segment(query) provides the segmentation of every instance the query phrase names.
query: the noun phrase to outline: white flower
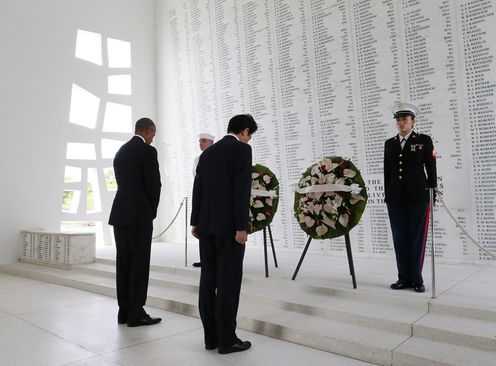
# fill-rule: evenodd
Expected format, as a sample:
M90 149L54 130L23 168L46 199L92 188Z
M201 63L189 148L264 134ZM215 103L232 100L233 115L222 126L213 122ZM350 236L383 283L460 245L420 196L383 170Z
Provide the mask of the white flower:
M327 177L328 176L325 175L321 176L318 180L318 184L325 184L327 181Z
M321 211L323 206L321 205L323 204L315 204L313 207L313 212L317 215L319 215Z
M313 165L311 170L311 174L312 176L315 175L320 175L319 164L315 164L317 165Z
M257 208L263 208L264 206L262 202L258 199L256 199L253 204L252 207Z
M300 223L304 222L305 220L305 215L303 212L299 214L298 217Z
M331 174L326 175L326 183L329 184L334 184L336 177L334 173L329 173Z
M263 179L266 184L270 183L271 179L272 178L268 175L264 175L263 178Z
M325 193L323 192L311 192L307 194L308 197L313 199L316 200L320 200L321 196Z
M316 228L316 232L318 236L323 236L328 230L328 229L325 225L321 225Z
M346 178L340 178L336 180L335 183L335 184L339 184L344 185L346 180L344 179Z
M343 201L343 200L342 196L338 195L336 195L333 201L334 208L335 206L336 208L341 206Z
M314 226L315 222L315 220L314 220L309 216L305 216L304 220L304 224L305 223L308 228L309 226L309 228Z
M311 177L311 185L315 185L319 180L319 178L315 177Z
M263 213L259 213L256 218L257 221L262 221L266 219L266 217Z
M325 212L330 213L333 211L333 207L332 204L330 204L326 203L325 205L324 203L323 209Z
M330 219L330 218L325 215L323 215L323 222L330 227L334 229L336 229L335 224L335 222Z
M322 165L326 166L325 167L326 172L328 173L335 169L338 165L338 164L332 162L332 160L328 158L326 158L322 160Z
M258 177L259 175L259 173L253 172L252 175L252 180Z
M266 198L266 201L267 205L272 207L273 203L273 198L269 197L270 198Z
M339 219L339 223L344 227L346 228L348 226L349 220L349 215L345 213L345 214L340 215Z
M352 194L351 198L350 199L350 203L353 205L360 201L364 201L366 199L360 195L358 195Z
M345 169L344 168L343 173L345 177L351 178L355 177L357 173L353 170L349 169Z
M251 188L254 189L262 189L265 188L261 186L258 180L253 180L252 183Z

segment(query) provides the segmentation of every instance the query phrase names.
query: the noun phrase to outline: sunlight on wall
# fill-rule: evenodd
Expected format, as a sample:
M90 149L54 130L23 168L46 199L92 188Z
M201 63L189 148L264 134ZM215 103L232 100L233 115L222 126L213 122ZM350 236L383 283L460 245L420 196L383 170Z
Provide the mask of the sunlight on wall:
M98 65L102 65L102 49L101 34L91 32L82 30L78 30L76 44L75 57Z
M84 126L90 130L90 135L84 134L86 141L67 141L66 159L71 163L65 166L63 198L61 209L65 217L61 224L61 231L96 232L97 244L113 244L112 227L106 227L111 203L117 187L113 168L109 162L121 146L129 139L133 131L132 105L120 103L132 94L132 80L130 70L118 70L120 74L110 75L111 69L131 69L131 42L106 37L106 42L102 42L102 34L79 29L76 36L75 58L103 67L102 56L106 51L108 63L108 74L103 76L102 85L107 84L107 94L100 95L75 83L72 84L69 117L68 121L72 125ZM105 107L104 112L99 108L102 103ZM81 85L86 85L83 80Z

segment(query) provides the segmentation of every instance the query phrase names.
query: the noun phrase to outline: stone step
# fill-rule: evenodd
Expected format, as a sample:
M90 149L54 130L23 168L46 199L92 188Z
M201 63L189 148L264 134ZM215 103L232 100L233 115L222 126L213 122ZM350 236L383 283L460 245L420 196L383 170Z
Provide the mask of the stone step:
M473 366L496 366L496 353L442 342L435 341L418 337L411 337L393 351L392 365L411 366Z
M311 347L382 365L495 365L496 355L495 339L496 325L492 320L495 312L488 307L472 307L466 303L452 304L437 300L406 298L415 302L407 304L393 292L389 295L380 294L380 302L375 294L363 290L341 289L290 281L255 278L247 276L243 279L242 296L238 317L238 327ZM110 260L99 260L93 264L75 266L72 271L24 263L17 263L0 266L0 272L34 279L115 297L115 262ZM151 267L147 305L192 316L198 317L198 285L200 272L197 268Z
M407 335L411 335L412 329L411 324L427 313L427 302L421 302L414 306L410 302L408 307L393 305L385 303L375 303L373 298L364 297L359 300L346 295L349 290L334 292L332 296L323 291L306 291L301 285L288 281L283 281L276 286L272 281L247 278L243 280L241 299L262 304L279 309L288 309L298 313L314 315L325 318L376 329L389 331ZM196 276L189 273L185 276L179 275L174 271L161 268L158 272L156 268L150 271L150 285L184 290L198 293L199 277L199 272L196 268L191 270ZM94 265L85 265L79 266L75 269L87 273L101 274L108 277L115 278L115 265L98 263ZM185 272L187 268L180 271Z
M448 315L437 313L430 313L413 324L413 336L437 341L442 340L446 343L488 351L496 352L496 322L484 320L467 318L460 316Z

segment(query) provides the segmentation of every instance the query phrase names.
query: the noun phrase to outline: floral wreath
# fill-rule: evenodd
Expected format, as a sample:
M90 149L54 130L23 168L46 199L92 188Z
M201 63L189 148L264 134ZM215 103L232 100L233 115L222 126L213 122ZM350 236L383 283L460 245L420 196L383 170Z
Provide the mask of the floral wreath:
M263 165L257 164L252 167L251 193L249 215L249 234L263 229L271 223L277 210L279 199L279 183L276 177L272 171Z
M327 157L310 167L304 172L295 189L294 214L302 230L315 239L329 239L344 235L357 225L364 211L368 197L364 182L359 171L353 163L340 157Z

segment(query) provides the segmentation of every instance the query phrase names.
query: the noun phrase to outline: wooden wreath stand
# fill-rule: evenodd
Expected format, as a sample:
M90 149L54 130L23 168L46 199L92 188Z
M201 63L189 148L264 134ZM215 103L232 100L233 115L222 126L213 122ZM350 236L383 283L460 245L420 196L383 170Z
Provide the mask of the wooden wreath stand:
M357 287L353 260L350 240L349 233L344 234L347 254L350 273L352 277L353 288L356 289ZM303 252L301 256L298 264L292 277L292 280L295 280L299 270L307 251L310 244L312 240L312 237L309 237ZM267 267L267 257L266 259L266 269ZM270 231L270 226L269 229Z
M267 244L267 232L268 230L271 245L274 262L275 267L278 268L278 264L276 256L274 244L270 224L263 229L264 249L265 270L265 277L267 278L269 277L268 266Z

